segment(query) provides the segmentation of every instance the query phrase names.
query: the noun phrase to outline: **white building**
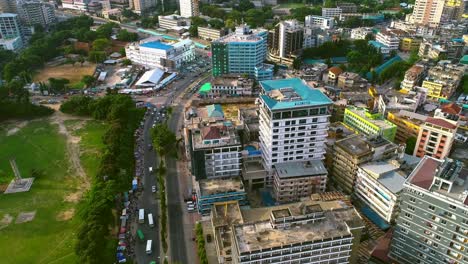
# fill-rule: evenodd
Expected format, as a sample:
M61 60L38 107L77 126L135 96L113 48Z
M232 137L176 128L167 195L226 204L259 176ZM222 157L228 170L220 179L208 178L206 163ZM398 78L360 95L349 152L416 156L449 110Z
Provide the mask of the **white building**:
M383 30L383 31L378 32L376 36L376 41L383 44L383 45L387 46L390 51L393 50L398 50L399 46L400 40L397 36L390 32L386 31Z
M391 223L397 215L398 209L399 196L404 186L403 185L407 177L418 163L420 159L419 158L404 154L403 158L400 160L395 160L377 161L363 164L358 167L354 189L354 194L363 202L367 205L383 219L388 223Z
M23 43L21 39L21 37L15 37L17 38L3 39L0 38L0 49L10 50L16 52L17 52L22 49L23 45Z
M0 13L0 42L2 47L9 50L17 51L24 46L24 37L19 18L17 14L7 13Z
M163 29L171 30L178 27L185 27L189 28L190 24L190 19L183 18L182 16L172 15L169 15L165 16L158 16L159 23L159 27Z
M189 18L195 16L199 16L199 0L179 0L180 10L180 14L182 17Z
M322 8L322 16L324 17L331 18L335 18L340 17L340 16L342 13L342 9L340 8Z
M260 142L263 160L265 169L271 172L273 167L277 164L281 163L314 160L323 160L325 152L325 144L329 122L331 100L320 91L311 88L302 80L298 78L289 79L262 81L260 85L262 89L259 100L260 130Z
M171 70L177 69L181 66L183 62L187 62L192 60L196 57L194 51L195 47L193 41L189 39L182 40L175 43L163 43L160 38L149 38L138 42L132 43L126 46L126 55L133 63L141 65L151 69L159 67Z
M372 34L372 28L366 27L358 27L360 28L355 28L351 29L350 39L365 39L368 34Z
M90 0L63 0L62 3L62 7L65 9L73 9L81 11L88 11L88 5L90 2Z
M198 37L202 39L209 40L215 40L220 38L225 35L226 31L223 29L218 29L207 27L198 26Z
M443 13L445 2L445 0L416 0L414 6L413 12L410 17L410 21L416 24L422 25L433 26L438 26L440 22Z
M334 18L321 16L316 16L310 15L305 17L305 26L315 27L319 27L322 29L332 29L334 26Z

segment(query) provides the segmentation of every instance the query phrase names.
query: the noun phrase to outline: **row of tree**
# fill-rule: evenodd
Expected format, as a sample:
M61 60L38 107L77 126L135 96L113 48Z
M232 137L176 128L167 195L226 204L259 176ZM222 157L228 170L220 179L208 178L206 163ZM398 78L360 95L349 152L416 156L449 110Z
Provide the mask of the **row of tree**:
M205 240L204 238L202 224L199 222L197 222L195 230L196 234L197 250L200 261L200 263L204 264L208 264L208 261L205 246Z
M143 115L143 110L136 108L134 103L130 97L124 95L112 94L98 99L82 96L74 96L62 104L60 110L65 113L92 117L98 120L103 120L110 124L102 140L106 148L102 151L101 162L97 174L92 176L91 185L79 207L79 214L81 221L77 234L77 241L75 249L81 263L113 263L115 259L115 245L112 239L110 232L115 225L116 217L112 214L112 210L115 206L115 200L121 192L129 189L134 171L134 133Z

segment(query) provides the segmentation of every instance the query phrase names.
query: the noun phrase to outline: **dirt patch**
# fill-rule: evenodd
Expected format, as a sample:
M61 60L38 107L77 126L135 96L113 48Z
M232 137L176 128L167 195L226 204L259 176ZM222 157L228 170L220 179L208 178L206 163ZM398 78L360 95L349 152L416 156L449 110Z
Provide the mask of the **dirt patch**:
M64 199L65 202L77 203L81 198L83 193L84 192L80 191L78 192L72 193L66 196Z
M35 217L36 211L31 211L33 212L21 212L16 219L16 222L14 223L18 224L22 223L29 222L33 221Z
M46 66L39 72L35 75L34 80L36 82L47 82L49 78L65 78L69 80L71 84L81 81L81 78L85 75L93 75L95 70L96 65L91 63L85 62L82 67L78 62L75 66L70 64L66 64L57 66Z
M56 219L59 221L66 221L72 219L75 214L75 210L76 209L72 208L65 211L60 212L57 216Z
M0 221L0 230L7 227L8 225L12 223L13 219L13 218L14 217L9 214L5 214L1 220Z
M24 127L28 124L28 121L23 121L21 122L15 123L14 127L8 130L7 132L7 136L11 136L17 133L18 132Z

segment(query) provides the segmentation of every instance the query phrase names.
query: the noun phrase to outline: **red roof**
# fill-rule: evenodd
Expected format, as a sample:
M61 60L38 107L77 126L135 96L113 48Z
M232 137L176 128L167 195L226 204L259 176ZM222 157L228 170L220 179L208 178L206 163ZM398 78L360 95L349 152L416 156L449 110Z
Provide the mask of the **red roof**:
M454 124L444 119L440 118L427 117L426 122L442 127L450 129L455 129L457 126Z
M384 262L385 263L391 263L391 259L388 256L388 255L390 248L391 238L392 240L393 231L389 230L386 234L377 241L377 244L373 250L371 254L372 258L376 258Z
M341 68L334 66L330 68L329 67L329 72L331 72L336 75L338 75L342 73L343 71Z
M461 112L462 108L458 105L457 104L452 102L453 103L446 104L441 107L442 112L450 114L458 115Z
M435 159L428 156L425 156L418 165L410 181L412 185L413 184L419 187L423 188L427 190L431 187L436 171L436 170L440 164L440 162Z
M220 130L218 127L212 126L210 127L203 127L202 130L203 139L211 140L212 139L219 139L221 136Z

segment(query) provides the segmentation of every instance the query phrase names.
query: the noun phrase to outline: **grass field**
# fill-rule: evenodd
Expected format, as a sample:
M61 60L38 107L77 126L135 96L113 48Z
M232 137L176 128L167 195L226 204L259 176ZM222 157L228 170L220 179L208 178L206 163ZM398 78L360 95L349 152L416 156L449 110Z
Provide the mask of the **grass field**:
M81 86L80 84L81 78L85 75L93 75L96 65L91 63L86 63L82 66L77 62L74 67L70 64L66 64L57 66L46 66L35 75L34 80L36 82L46 82L50 78L65 78L70 80L70 86Z
M4 130L0 135L0 169L3 173L2 179L13 177L7 158L14 157L23 177L29 177L32 169L41 170L43 174L35 180L29 192L13 194L0 194L0 220L7 214L14 217L13 222L8 226L0 231L0 258L2 263L76 263L76 258L73 247L77 220L73 217L74 202L65 202L65 198L77 191L77 181L68 170L68 161L66 155L66 142L65 137L59 134L57 126L49 124L48 121L33 121L13 135L7 136ZM36 210L36 215L33 221L19 224L15 224L15 219L20 212L28 212Z
M10 194L0 194L0 222L5 215L14 216L13 223L0 230L0 262L8 264L27 263L77 263L77 258L74 252L76 231L79 224L79 218L74 215L78 199L82 190L80 183L70 170L66 147L66 139L64 135L58 133L58 127L45 121L32 121L13 135L7 136L7 129L0 129L0 180L11 181L12 173L7 159L14 156L23 177L29 177L32 169L44 171L41 177L36 178L30 191L26 193ZM79 142L81 155L80 160L87 175L95 175L99 165L100 152L103 147L102 138L106 127L105 123L97 121L69 120L64 122L67 129ZM36 211L35 219L31 222L16 224L15 220L19 212Z

